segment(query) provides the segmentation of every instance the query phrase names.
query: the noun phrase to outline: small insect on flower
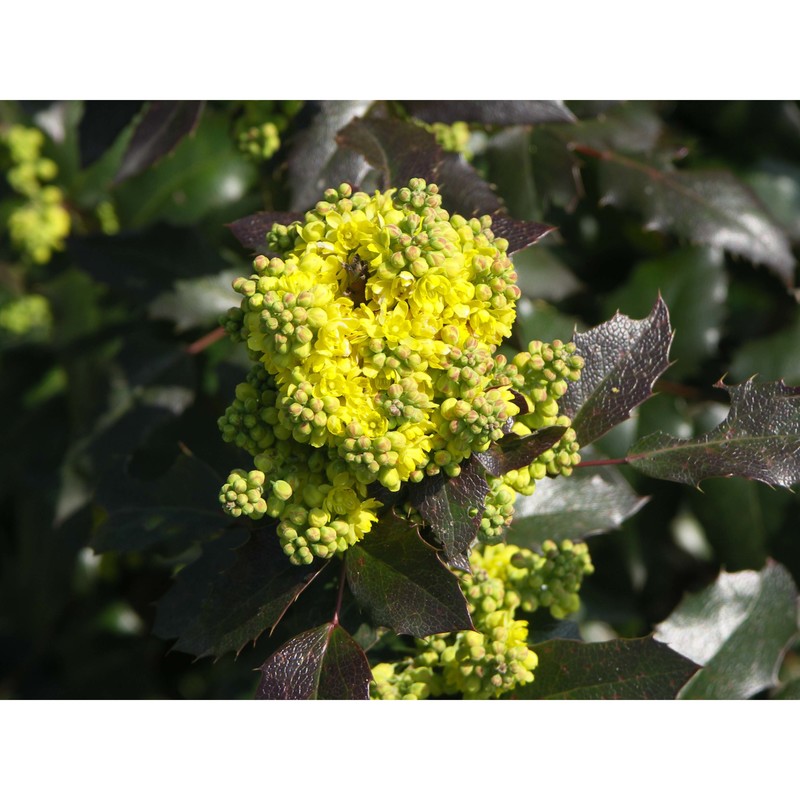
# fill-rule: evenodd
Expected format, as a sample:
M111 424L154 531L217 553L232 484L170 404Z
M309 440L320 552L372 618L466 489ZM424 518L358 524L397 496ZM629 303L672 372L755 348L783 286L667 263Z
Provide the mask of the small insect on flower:
M343 294L352 299L355 305L366 304L366 298L365 293L367 280L369 275L369 264L357 254L353 254L343 265L346 273L346 277L343 289Z

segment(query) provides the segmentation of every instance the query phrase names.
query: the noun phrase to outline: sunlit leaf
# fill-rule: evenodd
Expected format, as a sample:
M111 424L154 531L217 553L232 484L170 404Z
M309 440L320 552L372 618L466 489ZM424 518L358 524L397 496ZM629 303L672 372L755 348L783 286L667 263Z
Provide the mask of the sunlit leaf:
M489 125L517 125L561 122L570 123L575 121L575 117L562 101L541 101L519 100L515 101L495 100L431 101L414 100L416 101L404 101L404 105L412 115L429 123L435 122L452 123L459 121L474 122Z
M647 319L633 320L622 314L617 314L610 320L584 333L575 333L574 340L578 354L584 358L585 364L580 380L569 384L568 390L559 403L560 411L570 417L579 442L584 446L594 441L612 428L628 418L632 410L652 396L652 387L655 381L669 366L668 358L672 335L667 306L660 297Z
M507 542L533 549L546 540L578 539L617 528L628 518L637 513L648 499L639 497L619 472L612 467L578 469L568 478L543 479L537 482L533 495L519 497L515 507L514 519L507 535Z
M787 486L800 482L800 387L786 386L783 382L759 383L750 380L736 386L723 386L731 395L731 406L727 418L710 432L687 440L660 433L652 434L638 441L628 453L627 461L638 470L653 477L694 485L706 478L736 476L760 481L773 486Z
M747 571L732 573L722 572L714 584L701 592L686 597L669 618L656 628L656 637L703 667L680 694L683 699L745 699L777 684L777 674L785 648L798 631L797 590L788 571L782 565L772 562L759 572Z
M269 700L303 700L308 699L331 700L342 700L369 699L369 684L371 672L364 652L341 626L329 623L298 635L278 649L261 667L262 678L256 693L256 699Z

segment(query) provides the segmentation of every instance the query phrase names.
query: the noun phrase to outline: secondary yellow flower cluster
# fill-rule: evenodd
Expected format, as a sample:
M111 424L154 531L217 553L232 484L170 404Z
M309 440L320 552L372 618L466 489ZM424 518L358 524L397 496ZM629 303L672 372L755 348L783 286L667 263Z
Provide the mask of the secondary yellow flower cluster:
M404 188L371 195L354 191L348 184L329 190L301 222L273 227L266 242L280 257L256 257L253 274L233 281L242 303L230 311L224 323L234 339L245 342L256 364L219 423L224 438L251 453L256 471L232 473L219 496L226 512L258 518L266 514L279 519L278 532L285 552L294 563L309 563L314 556L327 558L359 541L371 528L382 505L376 497L375 484L390 492L440 472L455 477L466 457L485 450L511 430L522 435L542 426L570 423L558 414L558 400L583 366L572 345L534 343L510 361L495 350L511 332L519 291L505 240L493 235L490 216L468 220L443 210L437 187L415 178ZM571 428L559 443L530 466L493 481L481 535L490 541L509 520L517 490L530 494L535 480L547 474L568 473L579 457Z
M56 163L40 155L45 140L41 130L15 125L0 135L8 150L12 164L5 177L12 189L25 198L25 202L18 206L9 216L8 227L12 242L27 258L36 263L45 263L49 261L53 251L63 249L64 241L69 234L71 225L70 216L63 204L63 194L57 186L43 184L53 181L58 173Z
M538 658L527 646L528 622L514 618L518 609L529 612L545 606L558 620L579 608L578 592L584 577L594 570L585 544L574 544L568 540L557 544L549 540L543 544L543 556L527 549L502 544L475 548L470 557L473 573L462 576L461 581L476 630L432 636L416 642L418 654L404 661L378 664L373 669L372 697L376 699L423 699L433 696L461 694L465 699L495 698L533 680Z

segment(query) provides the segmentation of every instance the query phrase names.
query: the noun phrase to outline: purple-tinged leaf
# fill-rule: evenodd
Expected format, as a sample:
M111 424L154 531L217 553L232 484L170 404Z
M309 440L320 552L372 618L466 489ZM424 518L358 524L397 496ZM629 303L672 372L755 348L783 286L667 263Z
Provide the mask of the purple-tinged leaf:
M337 133L351 121L367 112L371 105L372 101L322 101L320 110L309 127L297 136L288 160L288 169L292 193L291 208L303 212L312 207L320 200L325 189L338 186L343 182L359 184L368 170L367 162L360 154L340 146L336 139Z
M372 676L366 656L362 649L340 625L328 623L300 634L287 642L273 654L261 667L262 678L256 692L256 699L269 700L369 700L369 683Z
M573 123L576 119L572 112L560 101L546 100L542 101L528 100L509 101L501 100L422 101L403 101L403 104L412 115L428 123L439 122L450 124L459 121L501 126L552 123Z
M445 153L437 174L437 180L443 199L443 205L451 214L456 213L468 218L489 214L494 216L505 210L505 205L492 186L467 162L456 153Z
M618 528L622 522L637 513L649 498L637 496L619 471L612 467L577 469L567 480L559 477L538 481L533 495L518 497L513 521L507 535L507 542L534 550L546 540L580 539Z
M489 474L498 477L510 471L520 469L532 463L537 457L551 448L559 441L567 429L562 426L550 426L521 437L509 433L498 442L491 444L486 451L474 454L475 458Z
M601 202L643 213L646 228L673 233L692 242L722 248L733 254L767 266L789 287L793 282L795 263L787 235L773 219L750 190L730 173L723 171L680 171L621 155L611 150L600 150L582 145L575 145L576 152L600 160Z
M441 563L434 548L424 542L410 522L391 513L386 515L362 542L346 551L345 558L348 585L359 604L368 612L375 624L387 626L397 633L420 637L459 630L472 629L472 621L457 577Z
M429 477L409 488L409 501L419 512L443 548L445 562L456 569L469 570L468 555L477 534L485 507L485 497L490 489L477 462L471 458L462 464L460 475L450 479L441 474Z
M651 637L639 639L621 639L598 643L589 643L555 639L537 644L532 648L539 657L539 663L534 672L534 681L508 695L507 699L548 699L609 700L674 699L681 688L698 669L698 665Z
M115 184L143 171L173 151L182 139L194 131L201 117L205 104L201 101L153 101L138 124L114 179Z
M398 119L360 118L352 121L337 134L337 142L342 146L358 152L381 174L384 188L405 186L412 178L423 178L430 183L435 183L444 154L433 135L419 126Z
M736 386L715 385L727 390L731 397L731 407L725 420L707 433L689 440L681 439L659 432L647 436L635 443L627 455L627 461L638 470L652 477L697 486L704 478L734 476L760 481L769 485L789 487L800 482L800 387L786 386L782 381L756 384L752 379Z
M507 254L512 255L529 247L537 242L545 236L555 230L553 226L543 223L525 220L517 220L499 212L493 215L491 228L495 236L505 238L509 244Z
M197 569L205 583L194 595L194 602L189 611L183 601L179 605L183 615L175 650L202 657L211 655L219 657L228 652L238 653L250 642L255 641L266 629L274 629L286 611L309 584L326 566L327 562L300 567L293 565L283 553L273 528L254 531L249 540L235 550L235 559L231 564L229 555L216 572L211 568ZM175 611L168 601L164 609L158 607L162 618L156 622L156 633L172 639L176 627L169 618ZM165 600L174 592L179 596L186 596L190 590L181 586L183 581L193 582L195 574L188 572L193 563L180 574L174 587Z
M656 627L656 638L704 667L684 688L679 696L683 699L745 699L778 684L778 671L787 646L798 633L798 594L790 573L781 565L771 561L762 571L722 572L712 586L685 598L667 620Z
M560 411L571 418L579 442L584 446L592 442L629 417L632 410L652 396L652 387L655 381L669 366L668 354L673 334L670 326L668 309L660 296L651 313L645 320L634 320L618 313L610 320L584 333L576 333L573 338L577 348L577 354L584 358L585 364L580 380L570 384L567 392L559 402Z
M303 214L296 212L265 211L253 214L235 221L226 225L241 244L256 254L270 254L266 242L266 235L272 228L274 224L288 225L303 219Z

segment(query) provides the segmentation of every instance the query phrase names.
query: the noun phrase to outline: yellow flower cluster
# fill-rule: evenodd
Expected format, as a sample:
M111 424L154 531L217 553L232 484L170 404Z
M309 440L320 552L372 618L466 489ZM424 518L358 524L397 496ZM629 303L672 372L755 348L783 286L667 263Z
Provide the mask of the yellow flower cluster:
M561 619L579 608L578 592L584 576L594 571L585 545L565 541L558 544L547 540L539 554L527 549L504 544L475 548L469 558L473 572L462 576L461 581L475 629L417 640L417 654L403 662L377 664L373 669L372 696L376 699L424 699L431 696L460 694L466 699L496 698L533 680L538 658L527 645L528 622L514 618L518 609L529 612L545 606L555 618Z
M23 254L35 263L45 263L49 261L54 250L62 250L71 226L70 216L63 204L63 196L59 187L42 184L54 180L57 175L57 166L52 160L41 157L41 150L44 144L44 135L37 129L16 125L11 127L1 136L8 149L12 164L6 175L9 185L26 200L9 215L8 228L12 242Z
M468 220L443 210L437 187L417 178L404 188L367 196L345 184L331 191L297 224L274 227L267 241L282 257L256 257L253 275L236 279L233 287L244 299L229 315L226 328L245 343L260 367L250 382L271 381L270 387L242 385L236 399L241 405L250 399L251 412L233 408L219 421L226 439L247 444L259 470L259 461L272 463L270 435L293 446L306 462L314 449L324 455L329 482L343 497L325 500L331 508L351 505L362 510L354 531L333 538L339 550L368 531L380 502L367 499L367 487L376 481L391 492L440 471L456 476L461 461L502 437L511 418L522 411L515 403L511 381L501 370L506 360L494 355L497 345L511 333L519 291L505 240L493 236L490 216ZM303 563L313 555L332 555L331 541L314 549L306 536L308 530L322 542L338 518L309 513L308 520L288 525L285 508L278 513L284 534L301 538L301 547L282 536L289 556ZM287 479L266 468L267 482Z

